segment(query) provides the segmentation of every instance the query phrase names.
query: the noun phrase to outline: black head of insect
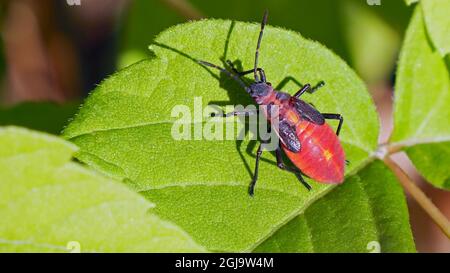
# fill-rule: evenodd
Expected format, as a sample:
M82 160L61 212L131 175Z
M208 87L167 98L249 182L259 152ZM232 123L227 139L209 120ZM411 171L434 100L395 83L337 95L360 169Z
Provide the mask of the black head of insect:
M249 86L249 93L252 98L258 103L262 100L272 92L274 91L273 88L270 83L264 82L255 82Z
M239 83L250 96L257 102L272 92L273 88L270 83L266 81L266 77L263 69L258 67L258 63L260 47L265 26L267 22L268 12L267 10L264 14L262 22L256 49L255 56L254 68L248 71L239 72L232 67L233 73L223 68L205 61L198 61L200 64L218 69ZM254 75L254 82L248 86L240 77L251 73L255 74Z
M273 89L270 83L262 82L255 82L249 86L250 91L250 95L253 97L259 97L266 96L269 92L273 91Z

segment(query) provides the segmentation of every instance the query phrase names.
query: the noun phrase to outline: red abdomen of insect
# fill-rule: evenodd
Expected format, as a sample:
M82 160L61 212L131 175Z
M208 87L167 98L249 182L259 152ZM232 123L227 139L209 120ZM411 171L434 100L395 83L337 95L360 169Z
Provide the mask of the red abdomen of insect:
M282 147L288 157L296 167L302 171L306 175L320 183L333 184L338 184L344 182L345 155L340 142L333 129L327 124L319 125L303 120L299 120L295 126L297 136L301 144L301 150L296 153L292 152L283 145Z

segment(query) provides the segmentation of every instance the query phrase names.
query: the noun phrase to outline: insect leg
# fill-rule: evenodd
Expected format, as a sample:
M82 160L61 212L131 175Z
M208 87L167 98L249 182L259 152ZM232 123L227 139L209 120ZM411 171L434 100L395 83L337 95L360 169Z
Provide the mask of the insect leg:
M312 94L313 93L320 89L321 88L325 85L325 82L323 81L318 82L314 87L312 87L310 91L307 91Z
M299 181L309 190L313 189L312 188L303 178L301 172L297 170L285 165L282 158L281 149L279 148L277 148L275 152L276 154L277 164L278 168L295 174Z
M310 93L311 94L315 92L319 89L325 85L325 82L321 81L313 87L312 88L310 84L305 84L299 91L294 94L294 96L298 98L303 94L306 92Z
M262 143L261 143L258 148L256 155L255 169L254 172L253 178L249 187L249 195L252 196L254 195L254 191L257 180L258 179L259 165L260 158L262 154Z
M254 72L254 69L249 70L240 72L240 71L237 70L234 65L230 60L227 60L226 62L230 67L234 73L240 76L244 76L246 75ZM260 76L262 82L266 82L266 78L264 70L262 68L258 68L255 70L257 70Z
M309 84L302 85L298 80L291 76L286 76L274 89L278 90L282 90L287 83L288 85L288 82L292 81L297 85L301 87L299 91L296 92L294 96L299 97L305 92L312 93L316 92L319 89L325 85L325 84L324 80L319 82L313 87Z
M245 110L241 111L233 111L222 115L221 117L241 116L247 116L256 115L258 114L258 110L253 110L255 111L249 110Z
M311 89L311 85L309 84L305 84L301 89L294 94L294 97L300 98L299 97L306 92Z
M250 93L250 89L249 88L242 80L239 76L240 75L236 75L225 69L221 67L205 61L199 60L197 62L202 65L205 66L211 67L219 70L223 73L227 74L229 77L233 79L237 82L245 89L247 93Z
M322 116L326 119L340 120L339 121L338 127L336 131L336 135L340 136L339 135L340 131L344 120L342 115L338 114L326 113L322 113Z

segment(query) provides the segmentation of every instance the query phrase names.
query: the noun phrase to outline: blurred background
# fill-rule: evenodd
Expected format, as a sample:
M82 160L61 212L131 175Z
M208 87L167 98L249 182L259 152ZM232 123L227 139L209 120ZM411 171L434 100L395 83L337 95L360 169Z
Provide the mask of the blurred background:
M270 12L269 24L295 30L308 38L319 41L335 52L350 64L366 83L377 105L382 121L382 131L380 142L386 141L392 127L391 122L393 87L397 59L404 33L412 12L412 7L407 7L402 0L230 0L224 1L198 0L26 0L0 0L0 125L14 124L58 134L69 118L73 116L82 100L106 77L119 69L151 56L147 48L156 34L175 24L203 18L220 18L259 22L266 7ZM408 198L411 222L418 252L450 252L450 242L416 203ZM450 219L450 193L434 188L420 177L406 157L400 154L395 158L415 179L423 190Z

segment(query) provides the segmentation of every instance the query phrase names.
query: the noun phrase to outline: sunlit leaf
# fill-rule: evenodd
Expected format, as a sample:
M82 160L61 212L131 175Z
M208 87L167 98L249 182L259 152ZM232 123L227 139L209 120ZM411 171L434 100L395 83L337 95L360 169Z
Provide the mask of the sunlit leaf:
M170 115L174 106L185 105L193 111L195 97L201 97L203 106L212 103L234 105L251 103L250 98L238 85L224 75L219 76L218 71L206 69L194 60L201 59L220 64L222 58L229 59L247 68L252 67L259 25L217 20L208 20L176 26L160 34L151 48L154 52L155 57L124 69L103 82L89 97L74 120L65 131L64 136L81 147L77 158L103 172L121 179L157 204L155 211L163 218L173 221L191 234L196 241L211 250L224 251L243 251L250 250L305 209L316 200L329 191L332 187L310 181L314 190L308 192L291 174L278 170L272 153L265 153L260 168L260 178L254 199L248 196L247 191L254 165L255 148L245 149L250 142L233 140L217 141L197 140L175 141L170 131L176 118ZM347 65L323 46L305 39L295 32L268 27L262 44L260 65L265 68L269 79L275 86L289 75L304 83L310 82L314 84L323 79L328 84L313 95L305 95L305 99L312 102L320 111L341 113L345 118L341 139L351 164L347 169L347 174L355 171L364 166L377 146L378 122L373 103L363 83ZM291 81L283 89L293 94L299 87ZM197 116L195 124L187 120L188 126L196 127L202 125Z
M448 188L446 181L450 172L450 166L448 162L450 158L448 151L450 147L450 108L447 104L450 100L450 78L447 65L445 61L429 42L424 23L421 9L419 4L407 32L400 58L395 89L394 130L391 140L397 145L410 147L406 151L421 174L436 186Z
M409 224L408 210L402 188L392 173L379 161L371 163L357 174L348 178L344 184L311 206L301 215L295 218L260 245L255 251L260 252L372 252L378 250L382 252L415 252L414 242Z
M422 7L427 29L429 35L436 49L440 52L441 56L445 56L445 55L450 53L450 1L446 0L439 1L437 0L421 0L420 4Z
M154 205L119 182L108 179L76 163L70 161L72 155L77 149L74 145L53 136L15 127L0 127L0 216L2 223L0 227L0 252L66 252L70 251L93 252L167 252L202 251L183 230L149 212Z

